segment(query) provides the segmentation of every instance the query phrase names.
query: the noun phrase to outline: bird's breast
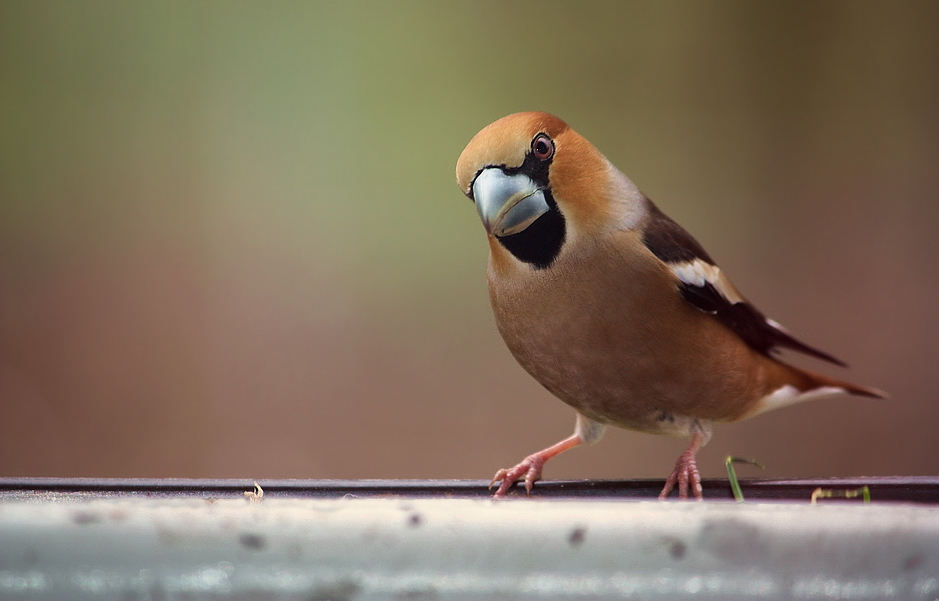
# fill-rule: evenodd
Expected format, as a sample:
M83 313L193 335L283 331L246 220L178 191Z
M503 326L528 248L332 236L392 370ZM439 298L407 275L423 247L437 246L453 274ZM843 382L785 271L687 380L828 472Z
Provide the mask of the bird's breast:
M490 296L498 329L517 362L552 393L591 419L632 429L667 434L682 434L694 419L735 419L756 399L755 385L738 363L749 360L749 349L730 345L741 352L733 356L715 352L707 337L728 335L728 330L706 315L685 304L670 278L654 271L668 269L649 254L629 255L622 252L623 244L583 244L574 252L562 252L548 269L535 269L501 253L498 243L492 245L488 276ZM619 232L618 236L631 236L632 232Z

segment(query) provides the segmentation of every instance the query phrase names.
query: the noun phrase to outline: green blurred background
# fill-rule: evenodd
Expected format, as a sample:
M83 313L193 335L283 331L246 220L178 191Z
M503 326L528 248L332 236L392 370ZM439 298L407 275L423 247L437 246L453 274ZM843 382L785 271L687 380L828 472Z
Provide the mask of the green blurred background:
M573 412L528 377L505 350L492 321L485 284L487 246L475 210L454 184L454 164L465 143L484 125L512 111L553 111L593 142L667 212L697 236L752 301L801 337L849 361L851 371L797 362L891 392L890 402L841 398L797 406L719 429L699 457L704 475L720 475L728 453L758 458L769 476L935 474L939 468L939 270L939 2L373 2L1 2L0 14L0 475L305 478L481 478L572 432ZM600 445L566 454L547 466L547 478L665 477L685 442L614 430Z

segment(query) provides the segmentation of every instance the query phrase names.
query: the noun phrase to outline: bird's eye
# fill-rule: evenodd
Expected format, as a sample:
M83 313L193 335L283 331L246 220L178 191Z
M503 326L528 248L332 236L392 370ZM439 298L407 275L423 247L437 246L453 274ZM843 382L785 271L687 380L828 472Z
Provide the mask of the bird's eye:
M542 161L547 161L553 156L555 149L554 143L547 135L542 133L537 135L532 142L531 148L532 152L536 158Z

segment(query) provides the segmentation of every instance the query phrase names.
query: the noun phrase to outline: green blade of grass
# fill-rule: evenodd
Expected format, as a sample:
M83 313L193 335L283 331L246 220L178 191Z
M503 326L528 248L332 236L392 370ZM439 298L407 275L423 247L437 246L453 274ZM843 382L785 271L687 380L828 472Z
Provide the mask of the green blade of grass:
M742 492L733 463L746 463L764 469L763 465L757 461L734 456L728 456L725 461L725 465L732 490L736 501L742 503L744 500Z

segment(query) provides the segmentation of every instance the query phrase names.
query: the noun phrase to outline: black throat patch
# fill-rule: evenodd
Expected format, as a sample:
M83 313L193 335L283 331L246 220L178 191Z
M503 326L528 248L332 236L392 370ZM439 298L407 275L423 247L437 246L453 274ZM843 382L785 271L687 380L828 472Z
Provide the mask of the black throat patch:
M566 235L565 221L549 191L544 190L545 197L551 209L541 216L525 229L520 232L507 236L497 238L501 245L518 259L533 266L537 269L544 269L549 267L557 257L563 245Z

